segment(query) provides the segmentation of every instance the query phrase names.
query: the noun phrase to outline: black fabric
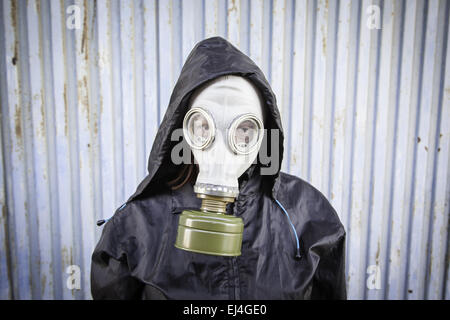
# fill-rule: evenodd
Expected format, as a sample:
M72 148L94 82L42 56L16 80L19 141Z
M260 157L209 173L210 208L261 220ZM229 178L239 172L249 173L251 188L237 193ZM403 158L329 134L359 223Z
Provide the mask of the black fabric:
M166 186L167 179L176 169L170 160L170 153L174 143L170 141L170 135L175 128L180 128L188 106L188 100L194 90L208 81L223 75L235 74L245 77L254 83L261 93L265 103L265 128L280 129L280 166L283 152L283 131L275 96L263 74L253 61L221 37L214 37L199 42L187 58L173 92L164 118L155 139L149 159L148 174L123 208L119 209L106 224L92 257L91 286L93 299L342 299L346 298L344 254L345 242L345 231L334 209L321 193L306 182L294 176L279 172L270 176L260 175L260 165L254 165L239 179L240 193L234 204L229 205L229 212L242 218L244 222L242 253L240 257L221 257L188 252L174 247L180 213L185 209L198 209L201 201L196 196L190 183L175 191ZM296 242L287 218L274 199L279 200L289 214L299 236L302 259L295 260Z

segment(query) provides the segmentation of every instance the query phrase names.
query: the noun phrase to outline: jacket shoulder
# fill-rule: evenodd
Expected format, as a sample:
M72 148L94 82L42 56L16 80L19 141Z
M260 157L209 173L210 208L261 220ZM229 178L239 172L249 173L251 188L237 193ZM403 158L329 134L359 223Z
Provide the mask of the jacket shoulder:
M337 213L325 195L309 183L302 179L296 176L282 172L280 172L280 182L279 197L282 202L297 215L301 215L298 218L302 220L306 223L311 223L315 225L320 225L322 230L326 230L326 229L345 234L344 228Z

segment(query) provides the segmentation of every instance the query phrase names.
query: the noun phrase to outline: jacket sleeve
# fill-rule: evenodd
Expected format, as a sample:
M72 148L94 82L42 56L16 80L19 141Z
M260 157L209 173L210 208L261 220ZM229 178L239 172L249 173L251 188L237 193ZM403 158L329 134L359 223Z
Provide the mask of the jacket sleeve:
M313 280L313 284L312 299L343 300L347 299L345 276L345 231L341 228L335 238L336 240L329 243L320 258L319 264Z
M100 239L92 255L91 274L91 291L93 299L136 299L140 298L142 287L141 283L132 277L127 263L126 254L120 248L120 244L117 238L117 234L115 230L114 216L105 226Z

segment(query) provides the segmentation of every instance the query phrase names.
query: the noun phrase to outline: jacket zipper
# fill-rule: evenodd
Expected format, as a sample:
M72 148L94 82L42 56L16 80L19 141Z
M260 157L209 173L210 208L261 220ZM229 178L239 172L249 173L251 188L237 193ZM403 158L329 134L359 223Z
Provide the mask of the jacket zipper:
M239 272L237 264L237 257L233 256L231 260L233 276L232 278L233 280L234 295L233 299L236 300L240 300L240 294L239 290L240 290L239 276L238 274ZM236 216L237 211L237 207L238 206L234 205L233 210L234 215Z
M232 265L233 277L233 281L234 295L233 299L236 300L240 300L239 285L240 287L239 281L237 263L237 259L236 257L232 257L231 261Z

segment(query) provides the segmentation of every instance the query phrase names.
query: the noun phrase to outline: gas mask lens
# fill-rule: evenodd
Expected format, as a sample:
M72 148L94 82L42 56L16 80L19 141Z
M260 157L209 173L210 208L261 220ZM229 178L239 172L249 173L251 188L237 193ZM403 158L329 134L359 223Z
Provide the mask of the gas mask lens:
M185 116L183 125L184 135L187 140L188 144L193 148L198 149L204 149L209 146L213 139L215 130L214 123L211 117L205 110L198 108L192 108Z
M256 117L252 115L247 114L242 116L235 120L229 130L229 143L232 150L237 154L248 154L252 152L257 148L260 141L262 137L262 130L263 126L260 120Z
M257 148L259 143L262 138L262 132L263 126L261 121L255 116L251 114L244 114L233 121L228 131L228 143L232 151L236 154L248 154L252 152ZM199 149L205 149L213 142L215 134L215 126L212 118L206 110L199 108L192 108L185 116L183 124L184 135L188 143L192 148Z

